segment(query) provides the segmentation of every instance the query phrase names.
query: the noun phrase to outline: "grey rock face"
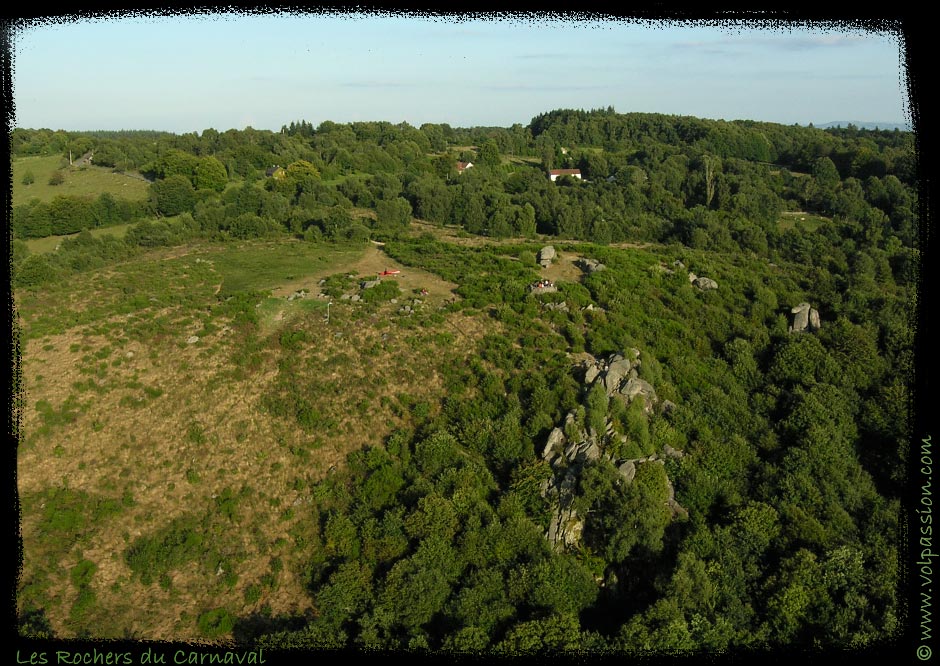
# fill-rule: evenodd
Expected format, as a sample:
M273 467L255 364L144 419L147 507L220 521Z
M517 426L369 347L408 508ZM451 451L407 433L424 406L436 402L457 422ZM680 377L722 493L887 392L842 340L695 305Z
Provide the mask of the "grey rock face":
M566 440L563 430L556 426L551 432L542 453L543 459L550 461L562 451Z
M604 380L606 390L609 397L619 390L624 379L628 374L632 367L630 361L620 356L618 359L611 362L608 366Z

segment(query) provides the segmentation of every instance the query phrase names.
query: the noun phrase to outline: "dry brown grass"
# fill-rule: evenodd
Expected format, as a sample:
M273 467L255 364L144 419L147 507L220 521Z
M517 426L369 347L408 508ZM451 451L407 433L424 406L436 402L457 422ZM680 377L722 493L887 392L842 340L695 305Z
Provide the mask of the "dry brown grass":
M47 584L44 609L56 634L67 638L83 627L99 638L127 635L156 640L199 640L195 617L207 610L222 606L240 618L267 607L273 616L305 612L311 604L300 572L311 555L312 544L298 545L294 537L314 529L309 485L343 462L350 451L366 446L379 446L393 429L409 422L410 415L398 407L402 394L435 403L443 396L442 366L475 353L475 342L496 325L492 320L449 313L446 323L431 330L402 326L396 304L370 308L360 304L336 303L329 325L319 311L306 311L285 300L280 319L265 336L258 366L234 374L230 359L244 338L221 328L227 321L214 320L219 329L190 345L185 340L201 326L195 321L166 335L130 338L120 347L105 335L87 334L85 324L54 335L27 339L23 347L24 408L20 435L31 443L18 451L18 491L24 499L54 487L119 500L128 494L134 499L115 516L96 521L76 543L56 549L41 528L38 509L23 514L24 581L41 580ZM172 571L170 589L140 583L127 565L124 554L137 537L151 535L181 517L214 515L217 497L224 489L251 491L237 506L238 521L227 527L228 550L240 554L233 567L239 579L231 589L199 563L191 562ZM317 409L334 421L327 434L305 433L291 420L270 417L262 407L264 396L276 387L279 361L288 353L307 375L337 388L316 396ZM397 265L375 247L343 270L364 275L391 268L403 270L395 278L404 289L428 288L432 300L446 300L454 286L429 273ZM97 601L78 626L68 616L77 595L68 571L83 557L98 565L91 584ZM72 394L88 405L73 423L56 426L48 435L36 435L43 421L35 403L43 399L57 409ZM107 373L98 380L107 392L77 391L72 384L88 378L85 357L110 345ZM249 605L244 592L268 571L271 557L279 557L284 565L274 589L264 588L261 600ZM295 353L281 349L276 340L282 326L306 330L311 341ZM155 307L148 309L171 320L192 315L183 306ZM314 275L274 291L282 295L317 282ZM455 343L445 347L430 338L437 331L455 332ZM85 308L95 297L75 291L73 302ZM186 433L197 423L205 441L197 442ZM147 402L135 408L120 402L127 396ZM186 255L178 249L158 256L168 259ZM146 397L143 387L163 391L158 397ZM76 290L93 283L78 280ZM309 456L299 457L297 451L306 448ZM122 315L101 321L121 321Z

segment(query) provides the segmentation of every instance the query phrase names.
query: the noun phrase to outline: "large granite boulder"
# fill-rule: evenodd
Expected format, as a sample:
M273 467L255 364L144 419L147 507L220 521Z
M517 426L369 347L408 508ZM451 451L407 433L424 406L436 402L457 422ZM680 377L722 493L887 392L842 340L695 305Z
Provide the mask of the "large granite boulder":
M692 282L695 286L702 290L710 290L717 289L718 285L716 281L710 278L704 277L698 277Z
M793 316L793 321L789 329L790 333L807 331L814 332L820 329L820 320L818 311L811 307L810 303L804 302L790 309Z
M556 256L556 252L553 246L544 246L539 252L538 259L539 264L544 268L546 268L551 265L552 261Z

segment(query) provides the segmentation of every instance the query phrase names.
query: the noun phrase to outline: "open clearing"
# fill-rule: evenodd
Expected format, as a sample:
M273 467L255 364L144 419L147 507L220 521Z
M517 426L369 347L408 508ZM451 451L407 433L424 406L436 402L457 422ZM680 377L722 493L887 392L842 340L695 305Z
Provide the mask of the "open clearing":
M54 252L63 239L77 236L79 234L72 234L68 235L57 235L34 239L30 239L24 240L31 253L45 253ZM134 223L125 224L88 230L93 237L101 237L107 235L111 235L117 238L123 238Z
M785 231L789 230L795 227L798 221L808 231L812 232L831 219L814 214L802 211L786 211L781 213L781 217L778 223L780 230Z
M49 201L58 195L84 196L94 198L103 193L108 193L117 198L139 201L147 198L149 183L137 175L127 175L115 172L109 168L94 166L70 167L66 158L56 155L17 158L12 160L13 180L12 205L15 206L27 203L30 199L35 198L41 201ZM48 184L50 176L60 168L65 178L62 184L54 186ZM21 180L27 171L33 174L34 182L29 185L24 185Z
M442 312L437 305L456 287L432 274L402 266L396 279L406 299L414 289L427 288L431 295L413 316L401 316L397 304L335 302L327 324L321 303L309 298L289 301L283 296L326 275L347 272L364 276L399 267L376 246L349 248L292 242L229 245L207 244L157 251L102 272L81 273L67 283L16 294L21 326L23 394L17 467L24 543L23 600L43 607L57 636L71 636L84 628L108 626L114 637L141 636L161 640L198 640L197 615L220 606L237 616L300 614L310 608L303 569L311 554L310 486L357 448L380 445L395 428L410 426L413 410L433 409L443 395L442 365L463 363L476 352L476 342L500 325L486 316ZM148 583L129 565L127 554L144 543L187 531L206 536L201 552L176 554L183 559ZM272 293L257 302L262 326L246 329L215 295L230 283ZM315 427L300 427L292 415L274 416L269 408L298 397L307 398L315 414ZM84 559L96 566L90 586L96 601L85 609L69 573ZM421 324L443 315L439 325Z

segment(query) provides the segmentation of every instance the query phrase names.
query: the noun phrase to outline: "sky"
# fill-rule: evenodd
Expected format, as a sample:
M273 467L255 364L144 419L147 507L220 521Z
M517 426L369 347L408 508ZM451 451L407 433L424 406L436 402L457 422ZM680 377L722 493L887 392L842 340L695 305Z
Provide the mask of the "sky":
M841 121L910 123L900 37L894 33L839 29L756 28L754 24L725 24L709 27L699 23L642 22L625 19L605 21L548 14L514 18L385 14L218 14L159 17L126 14L42 21L14 31L12 40L14 127L83 130L153 129L179 133L252 128L277 130L295 120L313 123L376 120L410 124L447 123L454 127L527 125L535 115L555 109L615 108L619 113L648 112L730 120L743 119L805 125Z

